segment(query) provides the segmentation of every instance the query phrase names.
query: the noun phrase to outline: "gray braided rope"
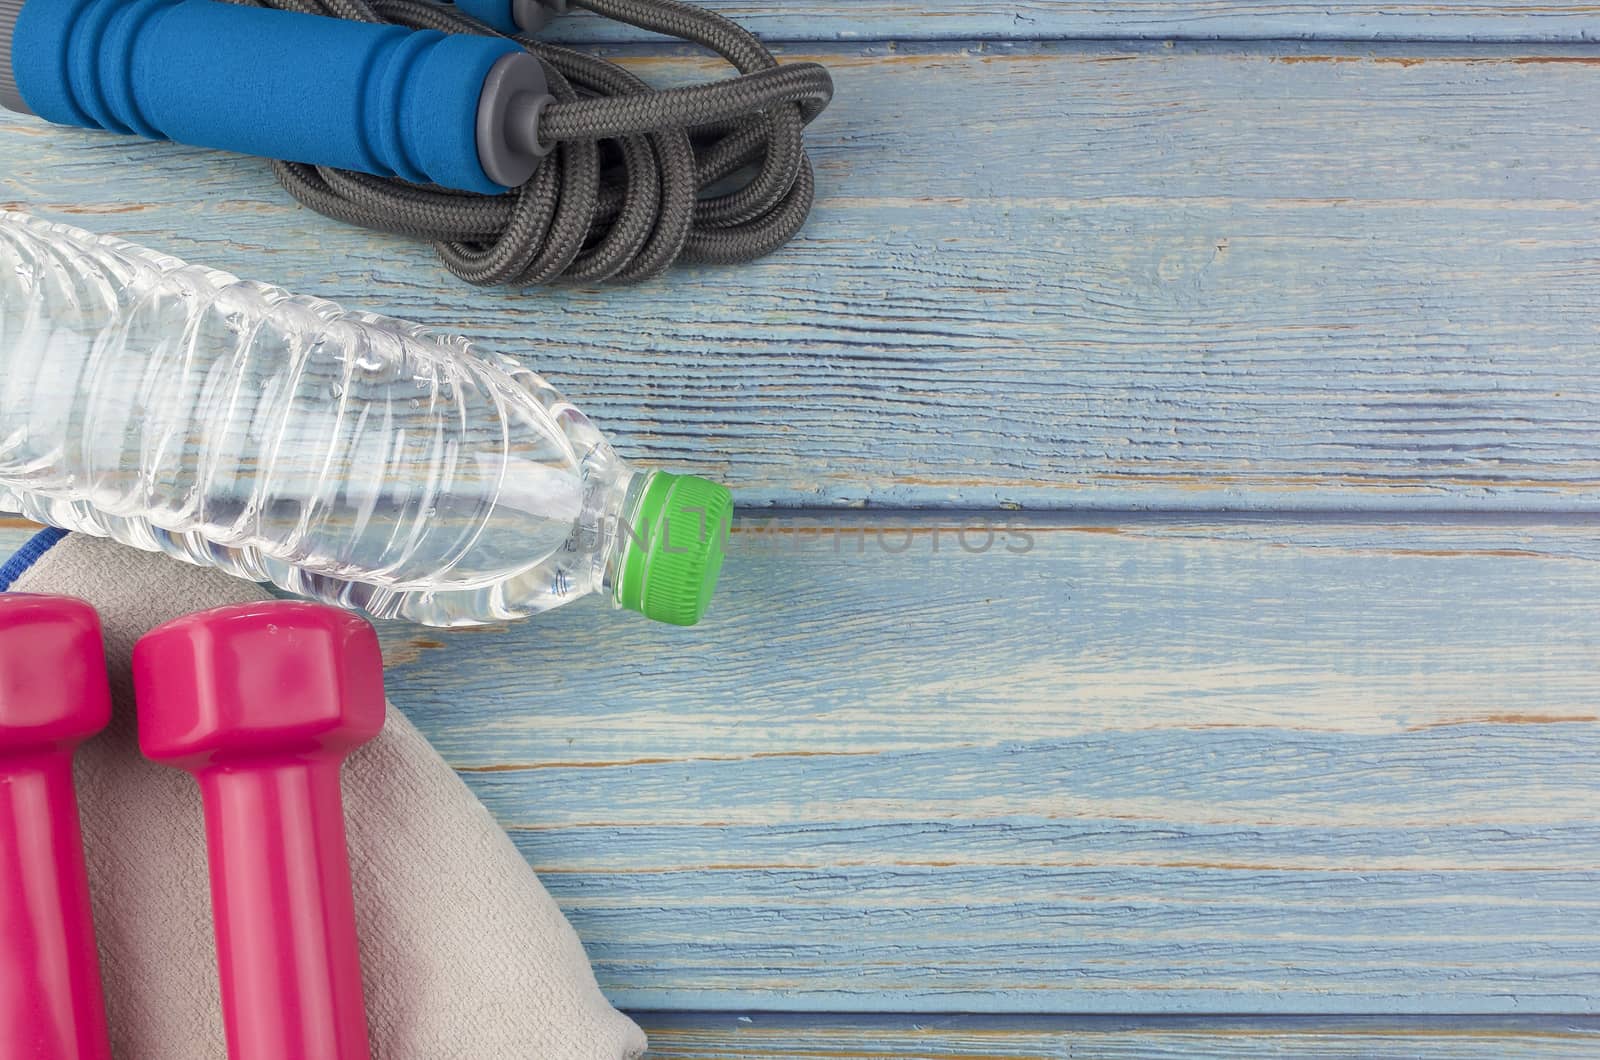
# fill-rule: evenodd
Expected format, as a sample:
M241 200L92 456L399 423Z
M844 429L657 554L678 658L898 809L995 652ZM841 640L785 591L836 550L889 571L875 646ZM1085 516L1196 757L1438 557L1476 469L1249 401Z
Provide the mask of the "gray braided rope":
M275 174L289 193L309 208L345 223L432 241L449 271L477 286L634 283L657 276L678 261L730 264L754 260L788 243L806 222L814 197L814 175L803 144L803 130L832 100L829 72L815 63L780 64L752 34L720 15L674 0L571 0L600 15L707 47L736 67L739 78L660 91L607 60L522 37L516 39L544 63L554 101L540 117L539 135L556 147L526 185L505 195L481 196L298 163L274 162ZM456 10L419 0L242 0L289 10L455 33L494 34L492 30ZM734 177L732 190L710 191Z

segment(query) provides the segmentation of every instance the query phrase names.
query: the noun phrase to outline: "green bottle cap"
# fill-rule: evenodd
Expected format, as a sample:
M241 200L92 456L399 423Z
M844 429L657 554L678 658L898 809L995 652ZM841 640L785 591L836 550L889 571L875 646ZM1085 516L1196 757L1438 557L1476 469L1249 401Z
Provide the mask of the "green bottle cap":
M650 475L628 525L622 528L626 544L617 591L619 604L653 619L681 626L693 626L703 616L716 587L733 512L732 494L723 486L698 477L657 472Z

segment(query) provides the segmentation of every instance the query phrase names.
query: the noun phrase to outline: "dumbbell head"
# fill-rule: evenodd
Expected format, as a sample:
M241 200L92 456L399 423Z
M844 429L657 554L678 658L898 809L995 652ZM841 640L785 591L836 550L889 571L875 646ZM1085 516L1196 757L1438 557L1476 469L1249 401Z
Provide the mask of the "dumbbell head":
M172 621L148 633L135 647L133 658L141 747L147 757L191 769L229 762L344 753L379 733L385 713L381 655L375 631L366 620L344 611L305 603L267 602L217 608Z
M109 721L111 706L104 659L101 625L95 610L83 601L66 597L8 593L0 595L0 752L67 749L103 728Z

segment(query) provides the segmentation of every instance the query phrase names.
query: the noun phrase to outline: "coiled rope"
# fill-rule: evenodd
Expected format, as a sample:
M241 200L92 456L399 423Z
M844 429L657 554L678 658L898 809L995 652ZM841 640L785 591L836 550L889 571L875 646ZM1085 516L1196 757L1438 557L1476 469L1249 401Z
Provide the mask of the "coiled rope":
M446 268L475 285L624 284L650 280L678 261L730 264L757 259L786 244L804 224L814 199L814 175L803 144L803 130L830 102L834 86L826 69L815 63L780 64L752 34L720 15L674 0L570 0L573 5L640 28L670 35L713 50L741 73L736 79L658 91L613 62L527 37L514 38L544 63L553 101L539 118L538 136L556 147L525 186L503 195L483 196L300 163L274 162L275 174L289 193L309 208L343 222L433 242ZM244 0L286 10L446 32L494 35L495 31L459 11L420 0Z

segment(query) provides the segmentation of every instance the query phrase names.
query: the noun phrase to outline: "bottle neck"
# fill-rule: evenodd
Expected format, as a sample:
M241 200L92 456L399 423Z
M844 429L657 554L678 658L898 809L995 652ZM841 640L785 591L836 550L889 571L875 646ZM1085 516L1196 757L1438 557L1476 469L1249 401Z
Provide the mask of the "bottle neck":
M596 552L599 581L598 588L614 605L618 603L618 590L628 550L635 542L640 531L637 525L639 507L649 482L656 472L634 470L622 461L618 461L617 473L607 488L597 525L599 546Z

